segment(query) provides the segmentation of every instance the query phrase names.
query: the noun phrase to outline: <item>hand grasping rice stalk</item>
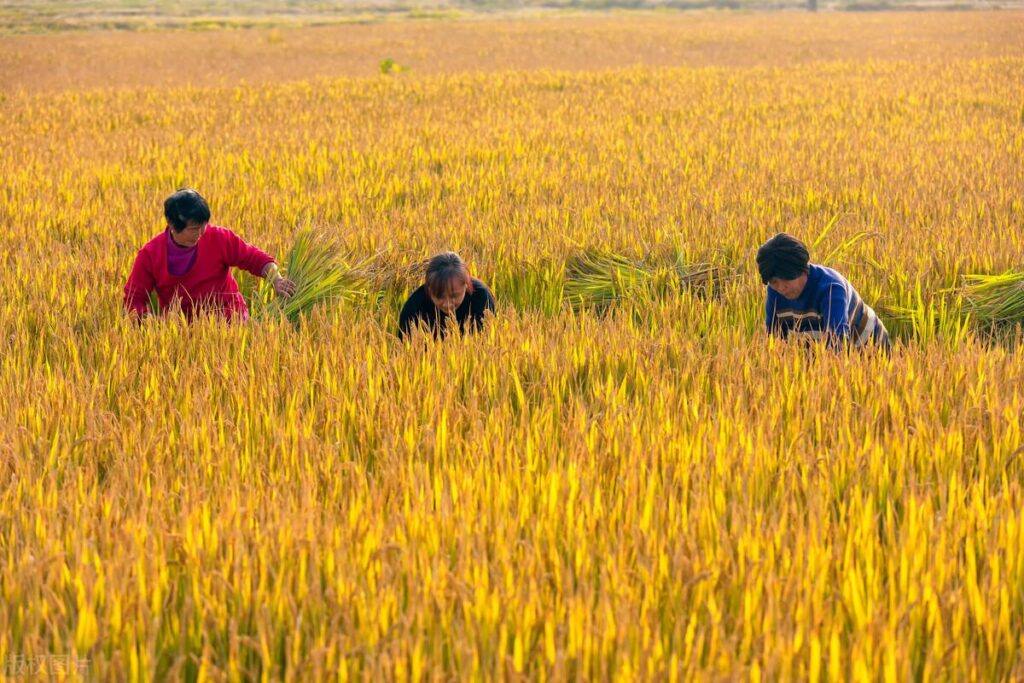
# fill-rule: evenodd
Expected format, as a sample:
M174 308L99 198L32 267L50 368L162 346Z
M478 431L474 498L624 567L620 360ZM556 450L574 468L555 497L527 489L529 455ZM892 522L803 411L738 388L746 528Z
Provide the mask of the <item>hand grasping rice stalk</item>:
M271 298L269 286L261 285L254 298L254 315L260 318L282 315L294 323L318 306L343 303L352 305L370 303L378 291L369 258L353 263L345 256L337 245L324 234L306 229L297 235L286 260L286 271L290 279L297 284L295 294L288 299Z

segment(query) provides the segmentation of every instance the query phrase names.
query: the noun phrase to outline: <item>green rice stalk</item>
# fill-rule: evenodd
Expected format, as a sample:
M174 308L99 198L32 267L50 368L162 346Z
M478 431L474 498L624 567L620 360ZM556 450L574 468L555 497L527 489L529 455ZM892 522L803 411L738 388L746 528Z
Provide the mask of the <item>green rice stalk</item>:
M965 311L963 299L956 289L942 289L934 294L926 294L919 280L911 293L911 300L905 304L892 304L879 306L878 311L891 335L896 337L924 342L942 340L954 346L965 342L973 328L974 320L970 311Z
M735 280L739 277L738 272L733 268L706 262L696 263L687 262L682 253L677 249L672 269L675 284L700 294L710 294L716 291L716 287Z
M809 245L809 250L813 252L823 243L827 236L838 223L842 215L838 213L833 215L825 226L823 230L815 240Z
M652 282L654 275L652 271L641 264L619 255L587 251L572 258L566 266L565 282L563 288L563 297L574 309L584 309L588 308L605 309L616 301L627 296L636 295Z
M862 242L868 241L880 237L880 233L866 230L863 230L856 233L846 240L835 247L823 258L821 262L826 265L837 263L843 258L857 245ZM881 269L881 266L873 259L868 260L876 267Z
M148 294L148 304L150 313L155 316L160 316L160 308L159 299L156 290L151 290Z
M630 259L620 255L589 251L585 251L571 259L566 265L563 289L563 299L576 309L605 309L620 300L666 296L686 289L706 294L718 283L734 278L736 274L722 267L706 263L694 264L686 262L678 252L672 263L660 264Z
M253 317L283 316L294 323L317 307L340 304L355 305L370 303L379 289L374 286L375 281L370 259L352 263L330 239L320 233L305 229L297 235L287 258L283 273L297 285L296 293L289 298L275 297L269 284L262 282L254 298Z
M964 276L962 291L963 297L975 318L985 325L991 327L1011 325L1024 323L1024 272L1015 272L1010 271L1000 274L969 274Z
M879 238L881 234L875 231L860 230L834 247L822 257L814 259L815 261L824 265L831 266L838 263L848 255L858 244ZM818 249L823 243L845 214L836 213L831 217L822 231L810 245L809 249L812 253L816 253ZM880 271L883 267L874 259L869 256L865 260Z

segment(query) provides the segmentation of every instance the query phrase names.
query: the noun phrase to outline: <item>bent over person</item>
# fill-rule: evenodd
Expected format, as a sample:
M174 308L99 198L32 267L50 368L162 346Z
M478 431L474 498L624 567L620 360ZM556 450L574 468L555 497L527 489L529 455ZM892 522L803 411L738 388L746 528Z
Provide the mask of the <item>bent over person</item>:
M220 314L229 319L248 319L248 309L230 269L236 266L270 282L277 296L288 297L295 293L296 285L280 274L273 257L244 241L231 230L210 224L210 209L205 199L193 189L181 189L166 199L164 206L167 227L139 250L124 290L124 307L139 319L147 314L151 293L155 293L161 312L176 302L190 321L200 310Z
M762 245L757 252L757 265L763 283L767 285L765 314L768 333L784 337L798 335L812 339L825 339L832 347L847 345L859 348L874 345L886 350L890 347L888 332L872 308L865 303L850 283L832 268L810 263L808 249L801 241L785 233L779 233Z
M450 327L457 326L460 332L475 331L482 328L486 311L495 311L495 301L493 295L484 283L471 276L466 265L456 253L450 251L434 256L428 264L423 284L411 294L401 310L399 321L399 338L407 337L416 325L424 326L437 337L444 337Z

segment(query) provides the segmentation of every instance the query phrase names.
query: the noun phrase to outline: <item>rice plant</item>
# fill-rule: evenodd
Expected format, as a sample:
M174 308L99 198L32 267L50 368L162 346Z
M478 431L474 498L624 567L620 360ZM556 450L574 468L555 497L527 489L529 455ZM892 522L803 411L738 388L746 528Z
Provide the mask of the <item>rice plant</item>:
M333 241L322 233L306 228L297 234L287 255L283 271L297 286L295 294L286 298L275 296L270 285L262 280L250 299L250 307L254 319L282 316L294 324L315 308L329 306L358 306L373 302L378 292L371 257L356 261L346 257Z
M378 681L487 680L1024 681L1024 355L992 333L1020 321L1021 275L968 276L999 271L1020 248L1022 134L1017 113L1024 74L1024 17L1009 9L996 13L669 15L381 24L304 31L61 35L0 39L0 122L0 274L0 664L5 678L116 681ZM216 222L279 254L283 271L300 284L296 298L279 301L258 279L238 276L256 320L244 325L170 315L135 325L121 309L122 286L140 246L163 229L162 197L185 184L205 190ZM869 302L893 302L901 340L890 355L809 352L764 333L764 289L753 264L756 246L781 229L814 245L814 256L844 272ZM498 298L499 310L479 334L397 343L394 311L423 278L422 261L445 247L458 251ZM374 67L385 43L412 72L383 79Z

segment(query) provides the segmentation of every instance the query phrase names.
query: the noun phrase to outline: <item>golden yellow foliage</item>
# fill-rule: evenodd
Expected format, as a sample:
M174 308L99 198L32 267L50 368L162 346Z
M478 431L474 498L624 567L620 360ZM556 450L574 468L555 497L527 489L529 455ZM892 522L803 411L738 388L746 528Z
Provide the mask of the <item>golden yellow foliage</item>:
M813 240L836 214L823 254L866 229L879 234L844 253L840 264L868 302L906 305L953 283L959 273L1021 267L1024 30L991 53L885 51L875 31L912 45L922 34L960 44L959 16L933 15L922 33L904 16L771 19L772 31L735 33L746 18L701 17L699 36L730 39L753 55L770 55L774 40L835 32L849 51L820 62L789 57L776 63L614 66L610 68L419 69L415 59L395 53L409 73L220 85L94 86L8 93L0 103L0 284L0 658L72 652L89 659L90 679L550 679L960 680L1024 678L1024 508L1022 504L1024 359L1019 349L939 326L930 336L905 333L891 357L808 352L764 337L761 286L750 263L757 244L779 229ZM133 326L121 312L121 290L136 250L162 227L161 200L184 183L197 187L212 203L214 220L277 254L310 222L396 277L382 305L323 308L300 325L160 319ZM638 256L675 247L693 261L735 266L742 275L711 300L689 293L624 302L603 316L559 306L559 268L586 248ZM410 266L444 246L459 250L499 299L499 315L476 337L404 346L393 337L397 305L418 276ZM1022 23L1018 13L964 15L979 43ZM483 43L496 25L465 23L456 32ZM856 56L855 36L873 36L871 60ZM611 36L615 18L572 30Z

